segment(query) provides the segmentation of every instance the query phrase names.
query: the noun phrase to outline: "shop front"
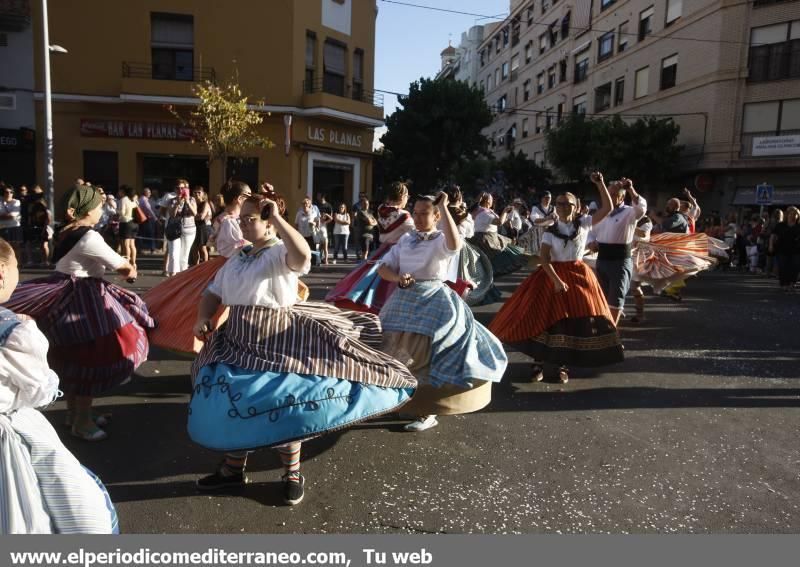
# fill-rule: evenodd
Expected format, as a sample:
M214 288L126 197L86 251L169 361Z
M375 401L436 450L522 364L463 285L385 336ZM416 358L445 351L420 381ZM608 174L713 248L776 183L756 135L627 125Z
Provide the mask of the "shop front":
M15 186L32 184L36 180L35 159L35 131L25 128L18 129L0 129L0 181Z

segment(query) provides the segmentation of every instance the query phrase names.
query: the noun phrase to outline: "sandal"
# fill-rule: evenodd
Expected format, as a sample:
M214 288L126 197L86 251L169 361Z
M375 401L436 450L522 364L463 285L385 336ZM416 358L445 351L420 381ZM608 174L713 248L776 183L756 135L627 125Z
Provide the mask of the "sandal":
M92 412L92 421L99 427L107 427L111 421L112 415L110 412L95 414L97 413ZM65 417L64 422L64 426L72 428L73 423L73 416L71 411L67 411Z
M559 381L563 384L564 384L568 383L569 379L568 368L564 366L563 366L559 368Z
M532 372L531 379L532 382L541 382L544 377L544 371L543 366L537 363L534 363L531 368Z

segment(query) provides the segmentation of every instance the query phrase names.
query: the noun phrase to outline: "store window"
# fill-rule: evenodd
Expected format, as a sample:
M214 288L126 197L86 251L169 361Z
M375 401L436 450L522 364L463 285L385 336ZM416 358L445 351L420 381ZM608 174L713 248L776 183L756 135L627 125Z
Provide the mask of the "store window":
M117 152L109 151L93 151L85 150L83 153L83 178L95 185L103 186L107 194L116 195L119 186L118 169L118 156Z

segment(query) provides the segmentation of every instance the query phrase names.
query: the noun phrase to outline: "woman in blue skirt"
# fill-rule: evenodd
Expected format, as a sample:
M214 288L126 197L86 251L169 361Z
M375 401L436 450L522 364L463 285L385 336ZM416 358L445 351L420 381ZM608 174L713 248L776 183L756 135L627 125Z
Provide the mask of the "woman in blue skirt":
M304 494L304 479L300 472L301 441L398 409L411 398L417 383L405 366L368 345L381 341L377 317L365 313L351 318L297 304L297 278L310 269L310 249L305 239L282 216L283 201L253 197L244 202L239 218L244 238L252 244L228 260L215 277L201 300L193 333L199 338L208 340L192 366L194 387L189 409L188 429L191 439L205 447L227 453L215 473L196 481L201 491L244 486L247 481L244 473L247 451L263 447L277 448L284 466L283 499L288 506L300 503ZM214 332L212 318L220 304L231 307L227 322Z

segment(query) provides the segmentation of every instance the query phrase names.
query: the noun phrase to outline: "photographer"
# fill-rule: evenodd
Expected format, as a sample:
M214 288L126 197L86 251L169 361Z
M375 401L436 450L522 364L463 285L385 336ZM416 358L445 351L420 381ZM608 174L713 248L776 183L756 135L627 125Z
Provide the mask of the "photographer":
M178 179L176 183L176 196L169 205L169 215L166 228L167 238L167 252L166 275L171 276L188 268L191 248L196 236L196 229L195 218L197 214L197 204L195 200L190 194L190 186L188 181L184 179Z

